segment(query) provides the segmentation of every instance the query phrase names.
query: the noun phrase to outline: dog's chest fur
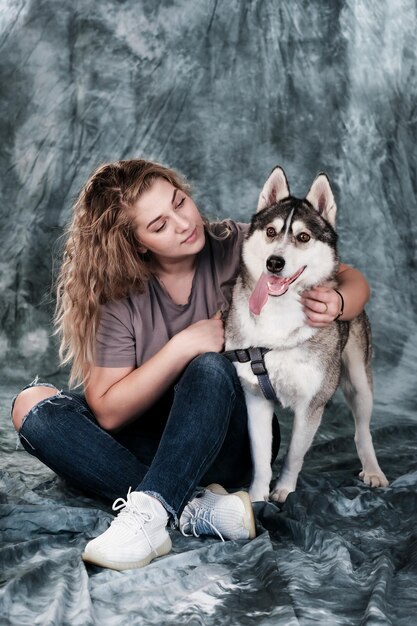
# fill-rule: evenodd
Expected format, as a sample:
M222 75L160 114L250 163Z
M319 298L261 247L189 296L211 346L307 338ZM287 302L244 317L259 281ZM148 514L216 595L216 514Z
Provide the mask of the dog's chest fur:
M300 403L308 403L327 386L326 381L329 368L340 358L340 346L338 329L336 323L329 328L319 330L306 325L305 318L298 295L295 291L289 292L282 298L270 297L258 317L249 311L248 302L249 291L243 284L239 276L234 289L233 301L226 326L226 350L231 350L252 347L263 347L272 349L265 356L265 362L272 385L282 406L295 409ZM249 363L236 363L237 371L242 384L248 392L258 395L262 395L256 376L253 374ZM329 396L334 391L336 379L328 390Z

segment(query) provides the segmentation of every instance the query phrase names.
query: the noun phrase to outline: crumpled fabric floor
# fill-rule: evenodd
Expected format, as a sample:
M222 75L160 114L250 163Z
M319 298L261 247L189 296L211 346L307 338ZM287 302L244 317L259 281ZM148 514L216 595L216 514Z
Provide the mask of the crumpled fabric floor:
M255 504L258 534L255 540L222 542L213 538L187 538L172 530L173 552L140 570L117 572L84 565L79 556L87 540L104 530L111 518L110 508L106 503L88 498L73 489L21 449L16 449L16 438L9 421L7 405L16 389L1 387L0 464L0 522L1 536L0 559L0 623L6 625L114 625L137 624L156 625L248 625L267 626L314 625L372 625L413 626L416 622L417 520L417 423L412 414L392 417L388 407L377 406L379 418L374 425L374 442L380 462L391 482L387 489L370 490L357 479L359 465L353 442L353 423L338 396L328 408L316 441L308 455L297 490L282 508L270 503ZM290 420L288 415L282 414L284 442L288 438Z
M417 424L416 357L417 351L416 224L417 166L417 6L415 0L244 0L86 0L3 0L0 4L0 80L4 102L0 127L0 462L0 626L179 625L240 626L417 626L416 544ZM367 309L373 328L376 375L373 429L377 454L391 486L373 492L358 480L359 465L353 442L353 423L338 396L330 407L305 464L297 489L282 509L272 504L257 504L258 537L250 543L188 538L172 531L173 552L142 570L121 573L84 566L79 556L87 540L104 529L110 518L110 507L74 491L17 446L8 415L12 395L37 375L57 384L57 347L51 336L51 279L73 201L90 172L103 162L130 157L150 157L180 170L189 178L198 207L209 217L249 220L265 179L276 164L284 166L294 195L304 194L320 169L328 172L337 201L341 259L363 271L373 290ZM290 419L282 415L284 439L288 439Z

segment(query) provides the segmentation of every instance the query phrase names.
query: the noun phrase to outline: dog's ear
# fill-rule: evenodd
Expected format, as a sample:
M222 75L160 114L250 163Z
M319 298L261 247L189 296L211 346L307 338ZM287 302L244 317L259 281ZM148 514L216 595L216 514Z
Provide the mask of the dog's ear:
M337 209L333 193L330 186L329 180L326 174L321 173L315 179L305 199L316 209L318 213L334 227Z
M257 212L258 212L277 203L290 195L289 188L286 176L282 168L277 165L271 173L260 194L257 207Z

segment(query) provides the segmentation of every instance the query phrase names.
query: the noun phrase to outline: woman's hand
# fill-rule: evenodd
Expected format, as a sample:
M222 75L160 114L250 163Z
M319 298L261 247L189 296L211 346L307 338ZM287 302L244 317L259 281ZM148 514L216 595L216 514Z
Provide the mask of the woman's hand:
M343 304L340 296L335 289L323 286L319 286L302 293L301 299L307 319L307 323L311 326L318 328L324 328L331 324L341 312Z
M191 359L200 354L208 352L221 352L224 346L225 337L224 336L224 325L219 312L213 318L206 320L202 320L191 325L173 337L171 341L175 341L179 350L183 351Z
M301 296L301 301L304 306L304 311L306 315L308 324L313 327L322 328L331 324L340 314L340 319L348 321L353 319L359 315L363 310L370 295L370 288L365 278L360 271L345 264L341 263L336 277L337 285L337 289L341 295L334 289L324 286L319 286L304 292Z

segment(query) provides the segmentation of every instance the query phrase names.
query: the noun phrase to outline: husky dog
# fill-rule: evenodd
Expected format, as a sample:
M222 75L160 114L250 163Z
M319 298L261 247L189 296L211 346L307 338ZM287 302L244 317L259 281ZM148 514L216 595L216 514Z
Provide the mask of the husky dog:
M275 501L284 502L290 492L294 492L304 458L319 426L325 405L340 384L355 419L355 441L362 468L359 476L368 485L375 487L387 486L388 482L377 461L369 428L373 403L372 388L370 329L365 312L350 322L336 321L326 328L315 328L307 325L299 295L305 290L320 285L337 286L335 281L338 265L335 226L336 206L327 176L321 173L313 183L305 199L291 197L284 171L279 166L273 170L260 195L257 209L243 244L240 272L234 287L232 302L226 325L226 351L258 347L269 348L264 359L273 389L282 406L291 408L294 413L292 437L279 479L270 494L273 401L265 398L249 363L234 363L244 390L248 413L254 474L249 493L252 501L267 500L269 496Z

